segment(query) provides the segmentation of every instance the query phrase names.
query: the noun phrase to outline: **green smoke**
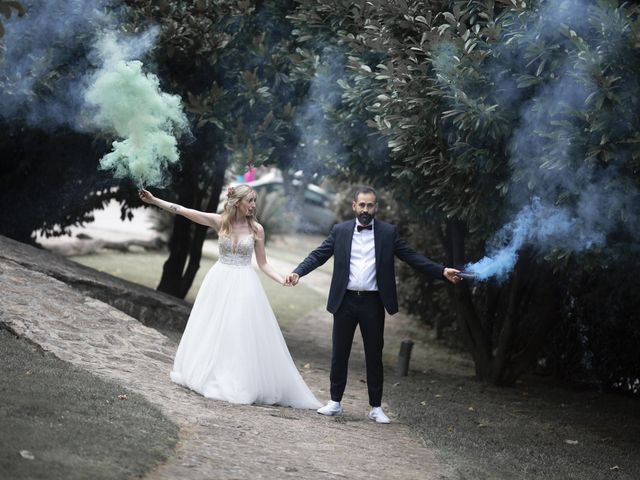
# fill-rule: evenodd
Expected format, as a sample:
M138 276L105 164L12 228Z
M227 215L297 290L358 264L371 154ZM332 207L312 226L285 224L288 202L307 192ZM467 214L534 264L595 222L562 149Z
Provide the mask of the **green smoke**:
M96 109L95 121L99 127L113 132L119 139L113 142L113 151L100 160L101 169L113 170L116 177L128 177L143 185L162 185L167 165L175 163L179 160L176 135L188 129L188 121L182 109L180 97L176 95L171 95L161 91L158 78L152 74L143 72L143 63L136 60L124 61L113 54L112 43L105 48L111 48L111 54L105 50L105 64L97 74L85 94L86 101Z

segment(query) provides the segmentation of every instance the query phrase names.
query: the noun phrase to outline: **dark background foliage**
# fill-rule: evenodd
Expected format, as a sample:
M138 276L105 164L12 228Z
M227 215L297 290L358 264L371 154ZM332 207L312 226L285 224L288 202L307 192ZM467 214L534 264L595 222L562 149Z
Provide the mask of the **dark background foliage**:
M479 379L500 385L512 385L520 376L535 370L578 382L636 392L640 370L638 306L637 235L640 224L640 108L640 28L637 5L608 0L534 1L527 4L507 1L353 1L343 0L158 2L131 0L98 3L125 36L157 27L157 42L144 59L146 67L158 74L164 90L181 96L192 127L192 135L181 139L181 166L170 172L163 197L186 206L215 211L228 178L251 165L277 166L284 174L286 191L295 206L308 182L329 178L341 192L367 182L380 190L381 217L397 224L412 247L443 264L461 267L490 253L495 233L535 200L575 221L566 232L545 218L523 244L509 277L453 287L438 282L430 283L405 266L399 268L401 302L405 309L436 328L436 334L470 352ZM61 235L70 226L91 220L91 213L113 197L121 202L123 219L139 204L132 184L116 181L97 169L97 160L108 150L111 137L76 129L71 119L54 122L51 108L45 122L33 123L30 108L62 100L67 107L77 107L68 93L87 69L93 68L88 47L106 20L86 14L85 22L70 22L61 3L52 2L59 17L77 29L77 35L51 39L45 51L29 52L27 43L7 42L14 26L28 17L35 2L25 2L25 16L5 20L0 88L6 98L14 94L11 59L31 56L40 67L29 70L35 81L27 104L13 116L0 113L0 234L31 242L36 231ZM177 217L172 224L168 257L158 289L182 297L188 290L199 267L205 230ZM350 195L340 194L342 215L349 216ZM540 241L540 229L553 232Z

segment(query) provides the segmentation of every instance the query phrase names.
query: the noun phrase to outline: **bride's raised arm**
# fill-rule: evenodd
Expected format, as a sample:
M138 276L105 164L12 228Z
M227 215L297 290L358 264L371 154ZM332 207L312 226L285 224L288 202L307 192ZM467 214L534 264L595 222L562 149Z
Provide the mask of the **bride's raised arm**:
M177 204L171 203L153 196L150 192L142 188L139 192L139 198L144 202L148 204L154 205L162 209L178 215L180 215L196 223L215 228L217 232L220 228L221 222L221 215L216 213L204 212L197 210L187 208Z
M258 224L258 233L255 240L255 254L258 265L262 272L263 272L270 278L282 285L286 285L285 278L274 270L272 266L268 262L266 256L264 227Z

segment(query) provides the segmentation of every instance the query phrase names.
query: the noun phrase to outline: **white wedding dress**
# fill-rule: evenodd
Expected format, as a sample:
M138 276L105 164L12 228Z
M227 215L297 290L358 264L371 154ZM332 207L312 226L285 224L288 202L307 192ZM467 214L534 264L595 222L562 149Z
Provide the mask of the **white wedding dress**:
M255 404L291 406L295 408L314 409L321 406L302 378L291 357L275 317L259 279L251 264L254 246L254 236L245 236L235 245L230 237L220 235L219 241L220 256L218 261L207 273L197 296L177 351L171 376L172 380L210 398L241 404Z

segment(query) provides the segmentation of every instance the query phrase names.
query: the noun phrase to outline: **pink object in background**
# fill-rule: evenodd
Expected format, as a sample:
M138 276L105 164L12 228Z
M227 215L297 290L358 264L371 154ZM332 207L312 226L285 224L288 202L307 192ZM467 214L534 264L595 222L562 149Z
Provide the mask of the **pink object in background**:
M250 167L248 171L245 173L243 177L245 182L250 182L254 180L255 180L257 168L255 167Z

